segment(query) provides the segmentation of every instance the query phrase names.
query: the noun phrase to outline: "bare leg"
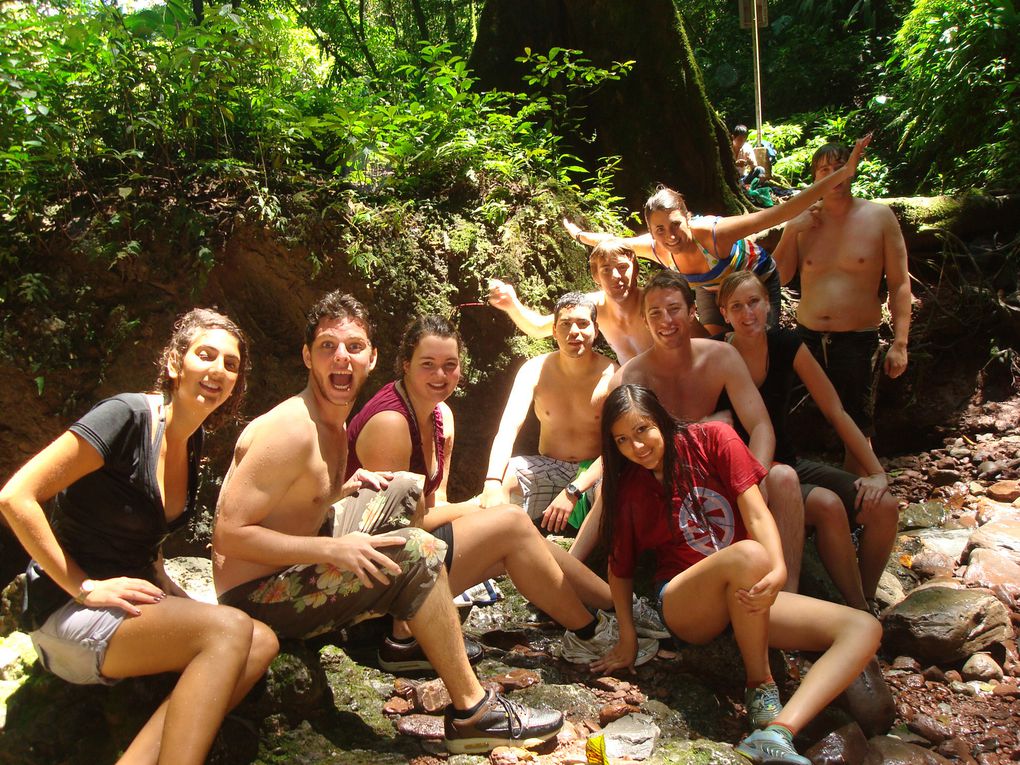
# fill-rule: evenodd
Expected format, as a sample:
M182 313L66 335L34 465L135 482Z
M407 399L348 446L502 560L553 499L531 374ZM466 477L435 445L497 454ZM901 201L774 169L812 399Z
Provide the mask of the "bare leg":
M195 602L184 598L170 597L160 603L141 607L142 615L125 620L112 637L102 669L103 674L113 679L169 672L181 672L181 676L171 694L148 720L121 758L120 765L139 763L203 763L226 711L238 703L264 673L278 650L278 642L269 628L234 609Z
M816 542L820 558L833 582L848 606L867 611L867 605L862 587L860 573L857 563L857 553L852 543L846 510L839 496L826 488L816 487L810 493L805 504L805 524L816 529Z
M553 542L545 540L557 563L582 602L589 607L608 610L613 608L613 602L608 583L600 577L580 560Z
M468 709L482 700L484 692L468 661L463 642L460 624L452 602L452 596L445 568L441 567L436 583L414 616L408 622L412 633L449 692L454 707L461 710Z
M882 631L878 622L866 612L795 594L781 592L771 608L769 622L769 645L787 650L825 651L808 673L775 721L787 726L795 733L801 729L856 678L873 656L880 642Z
M583 562L588 557L598 544L602 514L602 500L601 489L599 489L591 509L583 521L569 551L570 555Z
M542 537L524 511L514 506L499 506L457 519L454 523L454 555L449 578L451 589L459 591L489 577L507 573L521 594L568 629L577 629L591 622L591 615L579 598L550 549L550 543ZM585 568L582 563L573 559L564 551L563 556L571 560L576 567ZM603 582L606 596L609 586ZM579 578L584 576L575 570Z
M741 653L748 683L759 683L771 677L768 662L768 612L749 613L736 597L737 591L750 588L770 570L768 554L760 544L751 540L743 540L713 554L687 569L672 579L663 591L663 614L670 629L682 639L695 644L706 643L718 635L731 623Z
M863 593L866 598L874 598L880 578L887 565L893 548L898 527L899 514L898 497L887 492L876 508L869 513L860 512L855 520L864 527L859 544L858 556Z
M777 464L770 469L765 481L768 506L774 517L783 547L784 560L787 570L787 580L784 591L795 592L799 589L799 581L804 541L804 510L799 481L793 468L787 465Z

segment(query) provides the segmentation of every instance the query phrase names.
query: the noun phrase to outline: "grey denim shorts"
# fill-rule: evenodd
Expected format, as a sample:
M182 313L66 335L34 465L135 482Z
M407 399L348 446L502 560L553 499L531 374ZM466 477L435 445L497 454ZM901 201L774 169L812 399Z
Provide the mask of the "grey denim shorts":
M119 681L102 676L101 670L110 640L127 615L119 608L89 608L70 599L66 604L51 614L41 628L30 634L40 662L44 668L66 681L77 684L95 684L112 685Z

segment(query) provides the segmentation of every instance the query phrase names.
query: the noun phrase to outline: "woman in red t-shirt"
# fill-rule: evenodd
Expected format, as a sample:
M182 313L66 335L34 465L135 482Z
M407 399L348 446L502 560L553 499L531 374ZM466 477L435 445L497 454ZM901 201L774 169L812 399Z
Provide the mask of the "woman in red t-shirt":
M757 486L765 472L730 426L717 422L683 425L674 420L648 388L624 384L610 395L603 410L604 515L600 534L610 551L609 580L619 622L620 640L592 669L605 672L632 667L637 641L628 607L632 598L635 561L643 549L657 552L656 587L664 623L679 640L705 644L731 626L743 659L748 687L746 700L753 733L736 748L755 762L810 763L794 751L791 737L851 683L875 653L881 636L881 625L866 612L782 591L786 576L780 539L774 522ZM784 709L768 664L768 647L823 652Z

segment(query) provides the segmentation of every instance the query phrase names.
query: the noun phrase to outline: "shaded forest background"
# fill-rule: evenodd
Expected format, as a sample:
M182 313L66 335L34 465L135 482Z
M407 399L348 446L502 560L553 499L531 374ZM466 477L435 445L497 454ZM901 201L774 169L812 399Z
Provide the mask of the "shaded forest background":
M215 305L237 318L254 339L255 374L246 413L256 415L304 384L298 346L304 310L320 293L340 286L367 302L378 321L381 363L369 389L386 383L394 344L407 318L429 310L457 317L468 344L467 384L454 406L460 425L455 497L474 492L511 372L521 357L543 346L515 336L506 317L480 304L488 276L511 277L526 301L547 306L566 288L589 288L585 253L558 224L565 212L595 228L622 231L640 226L633 214L650 186L664 180L685 191L697 212L736 212L750 207L728 159L727 125L754 122L749 31L739 29L736 2L648 0L639 3L569 0L172 0L147 6L128 0L0 0L0 337L1 479L103 395L148 386L154 358L175 316L195 304ZM929 250L912 252L912 270L923 277L911 372L885 400L893 408L928 396L917 387L963 337L971 373L999 372L1007 390L1016 372L1016 223L997 219L1000 202L1020 186L1020 100L1016 96L1020 19L1011 0L773 0L762 35L765 135L781 152L776 172L793 186L807 181L806 158L821 143L874 131L877 136L855 184L864 196L946 195L908 225L927 229ZM978 243L962 242L953 217L976 197L987 218ZM231 428L211 442L216 476L237 432ZM973 394L972 377L946 395L953 406Z

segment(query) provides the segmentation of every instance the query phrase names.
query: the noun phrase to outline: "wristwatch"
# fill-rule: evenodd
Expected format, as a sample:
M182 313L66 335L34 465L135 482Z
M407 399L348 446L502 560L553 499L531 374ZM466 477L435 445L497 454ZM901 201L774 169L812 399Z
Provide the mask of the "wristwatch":
M574 498L575 502L579 501L582 496L583 496L583 492L572 482L567 485L565 490L568 495Z
M89 579L84 579L80 586L79 593L73 598L78 604L83 604L88 595L94 591L97 584L95 580Z

